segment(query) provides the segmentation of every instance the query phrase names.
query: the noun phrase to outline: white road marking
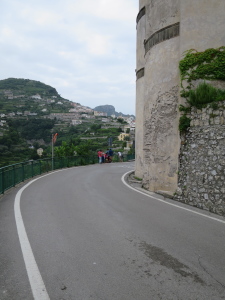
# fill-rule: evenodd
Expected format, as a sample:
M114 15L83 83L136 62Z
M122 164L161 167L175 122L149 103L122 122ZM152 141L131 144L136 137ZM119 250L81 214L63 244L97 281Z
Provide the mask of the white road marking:
M23 220L20 208L20 200L22 192L32 183L39 179L57 172L64 171L68 169L62 169L46 174L35 179L29 182L18 191L15 198L14 207L14 211L17 229L18 234L22 252L26 268L34 299L35 300L50 300L50 299L45 286L41 275L34 256L28 237L26 231ZM81 167L86 167L85 165Z
M35 181L39 179L39 178L36 179L31 181L19 190L15 198L14 209L15 216L18 234L22 251L23 256L26 268L34 299L37 300L50 300L50 299L45 286L41 275L36 262L26 231L21 213L20 206L20 200L22 192L31 184Z
M37 180L54 173L52 172L37 178L29 182L19 190L15 197L14 210L17 229L21 247L24 260L33 296L35 300L50 300L49 296L44 283L38 267L27 235L20 209L20 200L22 192L31 184ZM213 220L225 224L225 221L194 211L190 209L186 208L180 206L157 198L147 194L134 188L127 184L124 178L128 174L133 171L129 171L123 175L121 179L124 184L131 189L137 192L149 197L153 199L164 203L190 212ZM54 172L64 171L66 169L62 169Z
M124 184L131 189L146 196L158 201L165 203L165 204L173 206L190 212L196 214L213 220L221 223L225 224L225 221L217 218L206 215L184 207L171 203L161 199L157 198L146 193L136 189L130 186L125 180L125 176L134 171L134 170L130 171L129 171L123 175L121 179Z

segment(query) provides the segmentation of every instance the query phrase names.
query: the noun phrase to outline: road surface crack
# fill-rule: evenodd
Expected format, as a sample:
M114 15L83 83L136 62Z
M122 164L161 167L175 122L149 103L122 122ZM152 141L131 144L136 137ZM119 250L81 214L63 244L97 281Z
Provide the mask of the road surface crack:
M201 258L199 255L198 260L199 264L202 269L214 280L224 288L225 288L225 285L223 284L219 281L211 274L209 273L211 272L207 271L207 270L202 264L200 260Z

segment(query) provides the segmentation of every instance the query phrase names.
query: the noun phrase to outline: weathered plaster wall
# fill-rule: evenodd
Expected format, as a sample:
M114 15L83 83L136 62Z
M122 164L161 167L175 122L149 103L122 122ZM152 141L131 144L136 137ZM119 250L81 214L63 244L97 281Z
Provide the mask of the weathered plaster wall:
M182 134L182 139L180 157L179 175L178 188L176 193L174 199L200 208L208 210L221 215L225 215L225 188L224 184L225 176L225 101L218 104L221 106L217 110L213 110L209 106L201 110L193 109L189 117L191 118L191 126L186 134Z
M147 4L148 0L140 0L139 3L139 10L140 10Z
M136 101L136 125L135 136L136 142L138 139L138 143L135 144L135 175L140 178L143 178L143 165L144 167L143 154L144 156L143 147L144 142L143 140L144 136L143 132L144 128L143 118L144 110L144 94L145 90L144 81L144 76L137 81L136 88L136 95L139 99L138 104Z
M180 30L180 51L182 56L184 51L191 49L195 49L198 51L203 51L209 48L217 48L225 45L225 35L224 31L225 25L225 19L224 15L225 9L225 0L215 0L180 0L180 12L181 16L180 23L181 23Z
M143 154L144 156L143 149L143 140L144 120L143 116L144 112L145 82L144 78L145 54L145 50L143 41L146 39L146 35L145 31L146 27L145 22L146 22L145 7L145 1L141 1L140 8L140 12L138 16L137 25L137 35L136 70L137 81L136 84L136 97L139 101L136 101L136 127L135 136L138 141L135 146L135 162L136 176L142 179L143 175Z
M148 189L154 191L161 190L172 191L176 190L178 161L177 159L179 151L178 119L177 106L179 94L178 81L179 76L177 68L177 58L179 51L179 45L173 40L178 39L174 38L157 45L150 50L146 55L145 74L145 82L144 119L144 151L143 186Z
M162 1L164 0L150 1L146 0L145 5L145 15L139 21L137 25L137 69L144 68L144 76L137 79L136 124L136 168L135 172L136 176L143 178L143 184L145 188L156 191L163 189L170 191L174 191L177 186L178 151L179 151L178 119L177 106L179 94L179 75L177 67L179 56L179 37L171 38L169 28L166 33L162 31L160 37L153 34L157 31L174 24L179 21L179 10L177 6L178 0ZM146 44L146 41L150 38L152 43L157 43L153 47ZM143 9L143 0L139 9ZM159 40L167 39L163 43ZM143 130L138 129L143 125ZM143 33L143 26L145 29Z
M149 37L154 33L159 30L169 25L176 23L180 21L179 2L179 0L149 0L151 1L147 1L146 8L146 36Z

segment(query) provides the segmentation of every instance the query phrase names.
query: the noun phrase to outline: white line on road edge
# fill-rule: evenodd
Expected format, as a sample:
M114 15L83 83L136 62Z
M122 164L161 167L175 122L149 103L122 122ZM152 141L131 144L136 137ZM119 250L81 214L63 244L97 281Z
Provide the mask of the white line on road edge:
M134 171L134 170L130 171L129 171L123 175L121 179L124 184L131 189L135 191L153 199L164 203L181 209L188 211L195 214L200 215L202 216L216 221L225 224L225 221L203 214L181 206L171 203L161 199L157 198L146 193L138 190L130 186L125 180L125 176Z
M17 228L19 238L23 256L26 268L34 299L37 300L50 300L50 299L45 286L39 270L29 241L23 221L20 208L20 198L23 191L31 184L35 181L39 179L39 178L36 179L31 181L19 190L15 197L14 210Z
M20 243L25 264L31 288L33 294L34 300L50 300L50 299L45 286L41 275L34 256L28 237L26 231L23 220L20 208L20 200L22 192L31 184L37 180L44 177L52 174L58 172L68 170L66 169L61 169L56 171L46 174L35 179L29 182L18 191L15 198L14 207L14 211L17 229L18 234ZM78 166L81 167L88 167L86 166ZM78 167L73 167L76 168Z
M17 229L18 234L20 243L25 264L31 288L33 294L34 300L50 300L50 299L45 286L41 275L34 256L26 231L21 213L20 206L20 200L22 192L31 184L37 180L44 177L52 174L58 172L63 171L66 169L62 169L46 174L33 180L29 182L18 191L15 198L14 207L14 211Z

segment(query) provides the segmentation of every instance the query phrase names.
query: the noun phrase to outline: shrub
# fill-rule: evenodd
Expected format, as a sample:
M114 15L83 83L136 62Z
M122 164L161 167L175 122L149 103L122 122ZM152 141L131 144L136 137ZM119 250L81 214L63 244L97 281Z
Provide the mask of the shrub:
M184 132L186 131L189 126L190 128L190 123L191 119L186 116L186 114L182 116L181 115L179 122L179 128L180 132Z
M190 90L189 93L189 97L188 102L191 106L195 106L197 108L201 108L205 106L207 104L217 100L216 99L218 95L218 89L217 89L210 85L204 82L202 84L201 82L195 90Z
M181 105L179 107L179 111L186 113L190 112L191 110L191 106L187 106Z

